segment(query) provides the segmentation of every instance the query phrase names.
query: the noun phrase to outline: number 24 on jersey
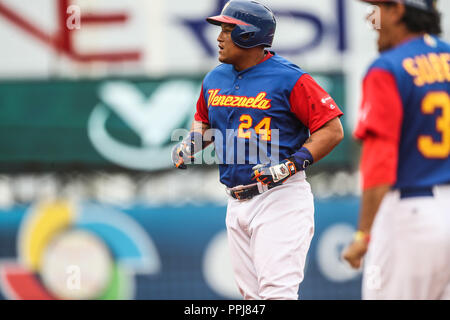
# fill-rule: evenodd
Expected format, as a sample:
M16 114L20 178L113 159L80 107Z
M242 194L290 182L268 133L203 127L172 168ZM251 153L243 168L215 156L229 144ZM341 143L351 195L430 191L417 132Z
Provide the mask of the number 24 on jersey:
M271 141L271 128L270 130L271 118L269 117L264 117L254 128L254 132L259 136L261 140L266 141ZM240 117L241 123L238 130L238 137L245 139L250 139L253 131L249 129L252 128L254 120L249 114L245 114Z

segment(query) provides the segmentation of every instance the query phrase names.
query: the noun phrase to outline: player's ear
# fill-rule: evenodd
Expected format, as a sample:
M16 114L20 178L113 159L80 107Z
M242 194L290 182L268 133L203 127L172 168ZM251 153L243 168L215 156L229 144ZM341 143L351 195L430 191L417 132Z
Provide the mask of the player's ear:
M391 8L393 17L397 23L400 23L402 21L406 11L406 8L404 4L396 3L391 6Z

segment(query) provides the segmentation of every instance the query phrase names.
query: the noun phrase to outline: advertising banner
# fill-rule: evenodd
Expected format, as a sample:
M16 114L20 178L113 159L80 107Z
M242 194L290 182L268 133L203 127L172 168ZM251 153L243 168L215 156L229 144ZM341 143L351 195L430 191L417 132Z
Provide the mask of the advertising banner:
M77 74L92 76L104 76L110 74L158 75L183 72L189 74L208 71L217 64L217 37L220 30L205 21L206 17L218 15L228 0L203 1L199 0L186 1L180 0L137 0L132 2L124 0L100 0L93 2L77 0L0 0L0 38L3 43L5 59L0 60L0 77L34 76L45 77L56 75L65 77ZM289 0L262 1L274 11L278 21L277 32L273 48L276 52L314 71L342 71L342 57L350 50L349 8L359 5L347 0L323 0L294 2Z
M138 203L125 207L115 206L89 201L78 202L57 199L36 202L31 205L19 206L0 210L0 296L4 299L98 299L241 299L234 283L229 257L225 226L226 207L214 204L171 206L146 206ZM361 272L352 269L341 260L340 255L345 245L350 242L356 226L358 203L357 198L347 197L315 201L315 233L307 259L305 277L300 289L300 299L360 299Z
M146 171L153 171L172 168L170 156L172 147L180 140L172 135L178 129L190 130L201 86L203 75L169 77L158 79L138 78L73 81L5 81L0 83L0 170L6 172L30 170L50 170L67 169L71 170L106 169L122 169ZM345 94L342 74L314 74L316 79L334 98L341 109L345 112ZM343 143L322 163L345 164L350 160L350 136Z

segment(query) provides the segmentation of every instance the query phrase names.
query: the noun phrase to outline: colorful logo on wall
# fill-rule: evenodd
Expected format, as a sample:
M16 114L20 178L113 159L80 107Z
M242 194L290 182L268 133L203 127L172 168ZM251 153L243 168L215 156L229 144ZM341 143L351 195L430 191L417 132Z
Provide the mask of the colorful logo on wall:
M160 269L160 258L153 241L137 222L128 215L104 206L93 204L77 205L69 201L59 200L60 201L42 202L29 209L20 226L17 240L18 262L2 263L0 267L0 286L3 294L9 299L31 299L35 300L68 299L97 299L101 300L132 299L135 294L135 274L157 274Z

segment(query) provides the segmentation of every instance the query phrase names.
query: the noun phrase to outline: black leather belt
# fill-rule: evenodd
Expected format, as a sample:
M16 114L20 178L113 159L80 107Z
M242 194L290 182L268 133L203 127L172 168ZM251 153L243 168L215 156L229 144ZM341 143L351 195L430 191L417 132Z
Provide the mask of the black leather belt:
M399 189L400 193L400 198L402 199L406 198L421 197L432 197L434 196L433 189L435 186L430 186L432 187L413 187L401 188ZM441 186L450 186L450 182L449 182L437 185L436 186L436 187Z
M413 188L402 188L398 191L400 191L400 198L402 199L406 198L419 197L432 197L434 196L433 191L433 187L417 187Z
M232 189L228 189L229 194L235 199L240 200L248 200L262 193L259 188L257 184L246 187L239 187ZM266 190L276 187L276 185L274 186L268 186L267 185Z
M230 195L234 198L238 200L248 200L254 197L255 196L260 194L259 190L257 186L252 186L254 187L249 187L247 188L234 191L235 190L230 190Z

